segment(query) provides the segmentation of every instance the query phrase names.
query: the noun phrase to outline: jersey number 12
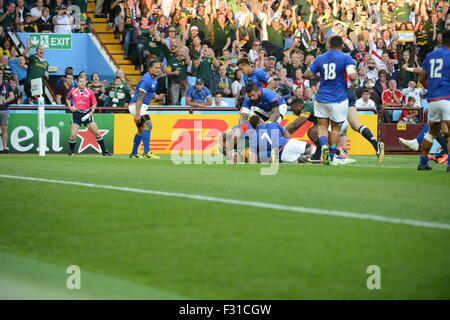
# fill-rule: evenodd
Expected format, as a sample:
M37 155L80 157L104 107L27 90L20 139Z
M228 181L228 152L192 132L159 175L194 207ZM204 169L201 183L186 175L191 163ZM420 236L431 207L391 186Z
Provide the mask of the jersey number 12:
M323 65L324 71L324 76L325 80L332 80L336 78L336 65L335 63L331 63L329 64L325 64Z
M430 74L430 78L441 78L442 76L441 71L443 67L443 59L439 58L440 59L431 59L430 62L431 71Z

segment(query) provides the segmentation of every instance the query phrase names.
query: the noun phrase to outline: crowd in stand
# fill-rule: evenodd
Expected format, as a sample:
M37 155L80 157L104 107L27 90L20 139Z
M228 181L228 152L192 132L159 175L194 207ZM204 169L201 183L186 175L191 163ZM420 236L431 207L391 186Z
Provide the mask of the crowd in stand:
M95 17L107 17L109 29L114 30L123 43L124 58L133 60L143 73L149 61L155 58L163 63L163 73L158 84L158 93L165 93L167 99L161 99L161 103L179 106L184 96L188 105L227 105L223 98L235 98L238 105L245 90L242 71L236 63L242 59L247 59L252 67L263 69L272 77L271 87L289 102L297 96L310 101L318 89L318 84L304 79L303 74L316 57L325 51L326 39L332 35L341 35L345 42L345 50L356 62L360 81L357 88L349 87L349 103L362 107L415 107L403 112L397 122L416 122L418 113L415 108L423 108L423 96L427 93L418 82L418 72L426 54L441 45L443 30L450 28L450 14L448 1L420 0L261 0L125 0L99 0L96 7ZM0 1L0 23L3 27L0 33L2 55L1 68L11 67L13 77L20 83L23 72L18 71L22 65L8 40L1 36L14 23L23 32L76 32L77 28L66 7L73 5L79 6L85 26L82 32L88 31L91 18L86 15L87 1L40 0L30 1L16 0ZM106 90L106 85L96 83L92 74L92 82L102 103L114 103L119 95ZM384 110L384 117L387 122L394 121L392 111ZM209 98L196 101L200 91ZM129 91L129 87L122 78L122 86ZM114 87L114 80L108 87Z
M359 88L349 88L350 103L362 107L415 107L402 113L398 122L417 122L418 111L413 109L422 107L422 99L426 92L417 82L419 69L426 55L441 44L443 30L450 28L449 5L447 1L418 0L280 0L273 1L241 0L218 0L128 1L122 2L118 0L104 7L110 26L119 32L124 46L124 56L135 61L143 72L149 59L159 59L164 65L163 82L167 91L168 104L178 105L182 96L187 95L186 101L193 101L188 89L198 85L194 79L200 79L211 95L239 100L244 85L242 72L237 65L238 60L244 58L249 60L252 66L265 70L274 80L273 89L289 101L296 97L312 100L319 84L303 79L303 73L318 55L326 51L326 39L332 35L341 35L345 41L345 50L356 62L360 79ZM386 122L393 122L391 109L383 112ZM95 14L102 15L100 0Z

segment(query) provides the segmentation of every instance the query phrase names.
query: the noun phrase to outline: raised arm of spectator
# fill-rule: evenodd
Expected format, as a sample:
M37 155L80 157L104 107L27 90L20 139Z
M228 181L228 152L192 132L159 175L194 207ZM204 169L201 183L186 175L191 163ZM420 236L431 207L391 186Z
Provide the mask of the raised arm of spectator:
M337 5L337 1L335 0L333 0L333 8L332 13L334 17L337 17L338 15L339 9L339 5Z
M281 0L281 1L278 6L276 13L277 17L281 18L282 14L282 11L285 4L286 0Z
M29 41L30 41L28 37L27 42L27 46L23 52L22 53L23 56L28 59L30 57L29 50L35 46L35 45L30 44Z
M179 8L180 1L182 0L174 0L176 1L172 1L172 5L170 10L170 14L173 14L175 11L178 6Z

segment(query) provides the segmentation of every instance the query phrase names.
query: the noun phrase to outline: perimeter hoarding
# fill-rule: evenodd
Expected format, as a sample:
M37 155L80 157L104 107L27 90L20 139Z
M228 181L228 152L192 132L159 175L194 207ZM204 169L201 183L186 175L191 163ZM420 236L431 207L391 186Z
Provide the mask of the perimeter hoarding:
M10 116L8 132L9 134L9 147L11 153L39 153L38 132L38 117L37 113L22 114L13 112ZM71 128L71 114L46 114L45 118L46 148L46 153L69 153L69 148L68 144ZM114 114L99 114L94 117L99 129L99 133L103 136L107 149L113 152L114 118ZM100 153L101 151L94 135L82 125L78 133L77 139L76 152L81 153Z
M151 137L151 149L156 154L169 154L173 151L179 150L183 143L183 150L186 150L186 146L190 146L193 153L209 152L217 147L217 143L216 138L219 133L233 127L238 123L239 114L232 114L151 114L153 126ZM129 154L131 150L133 138L136 132L135 125L131 116L127 114L116 114L114 118L114 152L117 154ZM373 155L375 152L370 143L359 134L348 128L348 149L350 154L355 155ZM359 121L370 129L376 138L377 136L377 115L359 115ZM295 132L292 137L296 139L308 141L307 132L312 124L308 123ZM285 126L296 118L294 115L287 115L280 125ZM144 151L141 144L140 152Z
M168 154L181 148L185 151L196 153L205 152L209 153L217 147L216 137L222 132L236 125L239 118L239 114L151 114L153 128L151 138L151 148L155 154ZM136 132L136 128L132 117L128 114L96 114L95 119L108 149L116 154L130 154L133 138ZM38 153L38 121L37 113L22 114L18 113L11 113L8 131L10 153ZM46 114L46 121L47 153L68 153L68 141L70 136L71 114ZM358 133L348 128L348 150L351 155L371 155L375 154L371 145ZM78 133L76 149L77 153L100 153L100 148L94 136L83 126ZM359 120L372 131L376 138L377 132L377 115L359 115ZM308 141L307 132L312 124L308 123L293 134L293 138ZM292 115L287 115L281 124L285 126L296 118Z

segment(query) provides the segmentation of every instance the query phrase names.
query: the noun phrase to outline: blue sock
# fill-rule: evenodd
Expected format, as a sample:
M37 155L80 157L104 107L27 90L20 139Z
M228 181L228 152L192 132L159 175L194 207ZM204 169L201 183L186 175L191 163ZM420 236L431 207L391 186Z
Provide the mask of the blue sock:
M150 131L147 130L143 130L142 133L142 139L144 146L144 154L146 154L150 152Z
M448 164L450 167L450 152L448 155Z
M426 124L416 138L416 139L420 145L422 143L424 136L428 131L429 127L428 124Z
M328 144L328 137L324 136L319 136L319 143L322 148L323 146Z
M420 163L421 165L425 165L427 164L429 159L428 160L428 156L420 156Z
M336 145L334 142L329 149L330 152L329 156L330 154L330 160L332 161L337 151L336 146Z
M138 134L135 134L133 143L132 154L134 155L138 153L138 149L142 139L142 136Z

